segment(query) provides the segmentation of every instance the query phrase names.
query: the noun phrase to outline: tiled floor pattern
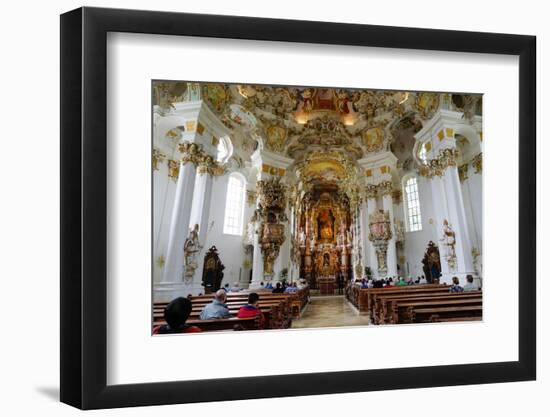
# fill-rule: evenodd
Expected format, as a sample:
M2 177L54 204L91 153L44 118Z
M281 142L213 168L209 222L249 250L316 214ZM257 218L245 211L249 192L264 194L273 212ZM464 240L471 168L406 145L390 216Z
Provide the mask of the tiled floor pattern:
M310 302L302 313L301 318L293 320L291 328L333 327L361 325L365 325L369 324L369 318L368 314L361 314L355 309L351 305L343 296L329 296L325 297L311 297Z

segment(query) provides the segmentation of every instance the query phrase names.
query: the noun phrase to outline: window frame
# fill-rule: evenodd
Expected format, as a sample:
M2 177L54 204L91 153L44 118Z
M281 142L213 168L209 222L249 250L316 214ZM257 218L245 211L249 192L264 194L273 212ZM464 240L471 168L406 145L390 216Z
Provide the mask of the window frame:
M222 232L224 235L239 236L243 236L244 232L244 212L245 204L246 180L242 173L234 172L228 176L223 216L223 225ZM237 222L238 226L228 225L228 208L229 204L239 205L241 207L236 207L236 210L239 210ZM240 183L241 190L239 202L234 200L230 201L234 196L235 192L231 190L232 187L230 183L233 179Z
M418 177L412 173L408 175L404 176L402 180L404 215L406 227L407 232L417 232L423 230L422 215L420 200L420 195L418 183ZM413 208L410 204L412 200L409 196L408 185L411 180L415 180L415 189L414 194L416 194L416 198L413 200L417 203ZM411 218L415 218L413 217L418 217L418 221L411 222ZM417 211L415 213L411 213L412 208Z

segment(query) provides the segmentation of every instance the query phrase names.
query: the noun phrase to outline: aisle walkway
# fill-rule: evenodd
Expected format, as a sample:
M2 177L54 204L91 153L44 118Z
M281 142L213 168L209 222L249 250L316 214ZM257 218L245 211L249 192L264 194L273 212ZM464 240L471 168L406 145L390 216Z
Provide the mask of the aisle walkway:
M294 319L291 328L330 327L365 325L369 324L369 316L365 314L360 314L346 301L344 296L330 296L326 297L312 297L309 303L303 312L300 319Z

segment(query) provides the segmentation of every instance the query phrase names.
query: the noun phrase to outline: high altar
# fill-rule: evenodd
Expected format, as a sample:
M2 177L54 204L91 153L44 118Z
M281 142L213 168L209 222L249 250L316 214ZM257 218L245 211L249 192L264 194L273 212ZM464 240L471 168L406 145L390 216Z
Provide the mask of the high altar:
M352 238L350 224L349 203L346 197L335 190L324 189L311 191L304 199L304 209L300 221L301 240L300 244L301 260L301 275L305 277L312 288L321 288L323 293L331 293L336 285L336 280L340 275L347 279L350 273L350 259Z

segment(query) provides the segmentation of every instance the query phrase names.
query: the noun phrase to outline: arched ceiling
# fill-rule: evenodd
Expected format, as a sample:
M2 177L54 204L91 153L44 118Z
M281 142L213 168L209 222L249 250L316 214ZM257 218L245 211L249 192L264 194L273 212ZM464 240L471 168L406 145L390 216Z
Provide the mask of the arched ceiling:
M430 118L439 105L440 93L417 93L393 91L303 87L288 87L236 84L201 84L202 97L229 127L255 140L262 146L274 152L300 161L312 152L336 151L353 161L363 158L369 154L388 150L400 127L395 123L406 114L412 114L421 125L421 120Z
M240 84L171 82L156 82L154 86L153 102L162 108L169 109L173 102L186 100L190 101L202 99L232 132L231 139L234 149L233 159L238 160L240 166L249 161L252 153L259 147L293 159L297 177L307 178L308 186L317 185L322 181L325 185L350 184L350 179L357 174L357 160L391 149L398 159L398 166L406 170L414 168L415 160L412 155L415 142L414 135L441 105L464 112L466 118L481 111L481 96L455 95L444 93L310 87L292 87Z

